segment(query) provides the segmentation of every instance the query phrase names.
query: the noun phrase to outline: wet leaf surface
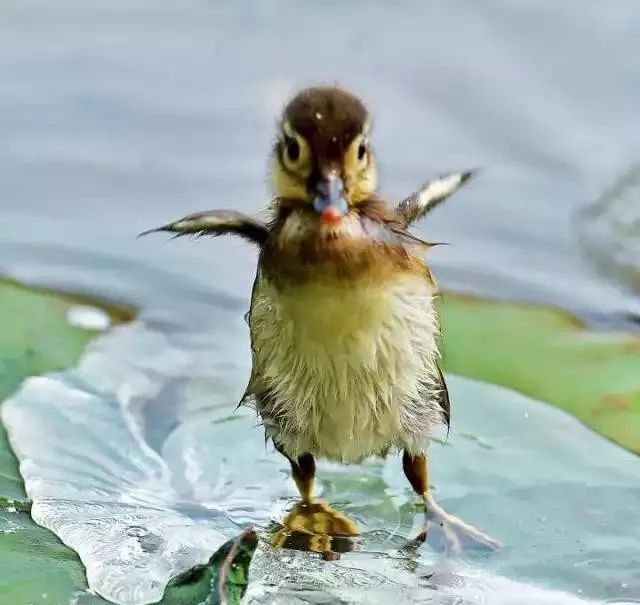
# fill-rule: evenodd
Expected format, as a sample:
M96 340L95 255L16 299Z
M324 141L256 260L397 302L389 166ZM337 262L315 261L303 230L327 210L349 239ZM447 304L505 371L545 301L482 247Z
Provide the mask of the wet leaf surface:
M26 494L16 458L9 445L4 427L0 424L0 603L8 605L34 604L41 605L55 605L68 603L73 593L86 588L85 571L76 553L64 545L52 532L35 524L29 514L31 506ZM100 332L71 325L68 320L69 312L80 307L87 308L95 303L87 298L58 294L38 289L31 289L8 280L0 280L0 391L0 402L12 393L26 377L64 369L76 363L87 344ZM115 308L110 316L116 323L129 318L130 312L123 308ZM46 419L39 419L40 426L46 431Z
M523 603L575 602L568 594L579 589L593 598L626 595L624 586L640 590L640 578L634 576L632 554L640 539L630 528L640 526L635 507L639 468L635 457L592 433L564 413L483 381L508 379L507 369L492 374L496 360L507 359L510 347L540 356L551 336L563 345L575 337L587 347L571 346L573 356L587 358L594 339L571 318L555 311L469 299L448 294L443 308L447 361L482 379L482 383L448 375L455 408L451 436L432 448L432 471L437 497L446 509L504 542L506 548L491 557L473 556L463 564L453 560L444 567L427 547L408 552L405 547L418 530L422 519L395 457L353 468L320 463L319 488L322 498L361 529L361 538L335 562L318 562L317 555L269 547L269 535L292 509L294 490L285 461L265 445L253 412L234 409L248 372L246 329L241 316L221 310L191 316L185 325L145 319L121 326L93 342L72 370L28 380L4 406L3 419L9 426L34 503L33 517L72 545L86 565L92 589L119 603L165 602L216 598L216 551L250 525L257 525L263 536L249 570L251 603L279 603L281 597L312 603L341 598L364 603L397 592L398 604L431 596L436 604L455 597L472 604L476 594L498 603L513 586L531 596ZM506 324L502 358L497 356L488 334L503 334L494 327L479 335L478 326L501 320ZM74 596L78 605L100 603L98 596L81 593ZM519 379L539 367L534 362L519 369ZM482 343L485 356L472 356L470 350ZM546 331L527 327L533 320L543 321ZM440 580L423 584L417 573ZM540 584L567 592L546 593ZM594 500L593 493L608 493L612 497ZM454 586L441 582L454 573ZM603 592L603 579L615 583ZM47 440L41 436L46 417Z
M608 332L589 329L576 318L561 310L525 304L487 300L445 293L441 305L445 368L451 372L510 388L563 409L606 437L632 451L640 454L640 333Z

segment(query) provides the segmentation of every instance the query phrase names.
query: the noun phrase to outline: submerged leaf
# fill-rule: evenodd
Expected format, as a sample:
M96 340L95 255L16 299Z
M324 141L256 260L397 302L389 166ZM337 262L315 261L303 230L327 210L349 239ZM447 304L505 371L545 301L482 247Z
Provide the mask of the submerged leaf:
M204 500L197 497L209 478L192 482L172 471L172 465L191 464L194 441L155 443L140 415L145 404L154 406L152 420L160 426L170 410L161 410L163 389L170 393L174 381L184 380L190 373L191 355L153 328L140 321L117 329L90 346L78 367L70 371L27 380L19 391L2 406L3 421L10 427L12 444L19 457L29 496L33 499L32 516L38 523L50 529L77 552L86 567L89 586L106 599L123 605L159 602L169 579L180 572L207 561L218 548L243 530L242 519L233 513L233 495L221 489ZM175 447L166 458L163 447ZM166 404L176 409L172 394ZM220 450L212 461L220 464ZM44 439L42 419L47 419ZM183 422L181 435L189 425Z
M248 348L240 316L235 322L219 311L210 325L204 317L189 317L198 330L171 331L165 324L146 321L128 324L93 342L75 369L27 381L2 409L33 501L33 517L75 548L85 563L91 588L114 602L140 604L162 600L163 605L215 603L219 595L218 575L232 539L249 525L265 529L283 518L295 492L284 459L266 448L252 412L232 410L248 373ZM357 550L330 564L303 553L274 549L261 541L249 570L252 580L244 600L252 604L280 603L304 593L318 602L374 602L392 598L395 603L472 601L477 597L493 603L507 603L514 590L527 596L521 603L578 603L582 600L535 586L536 581L571 592L578 587L593 598L603 597L604 580L640 590L633 573L632 555L640 544L637 503L640 472L636 458L592 434L568 416L514 392L450 375L453 429L445 448L433 446L430 456L436 493L442 505L508 545L499 558L501 573L534 583L515 582L493 573L482 561L442 571L424 550L402 548L415 534L422 518L394 456L353 468L319 464L319 492L342 514L354 519L362 531ZM604 344L633 354L632 337L593 334L561 312L447 295L442 303L448 369L472 373L482 380L507 381L519 388L538 387L545 356L560 355L555 361L573 372L590 358L600 359ZM70 590L77 605L104 604L102 599L85 591L84 574L77 557L45 530L32 526L50 541L42 560L28 558L42 551L30 540L0 543L0 563L17 552L27 578L34 570L62 569L49 598L36 595L46 580L13 584L0 573L0 605L21 605L28 594L34 603L52 605ZM255 542L243 546L224 584L226 602L235 603L243 592ZM601 557L597 570L576 571L575 558ZM30 523L27 514L7 511L8 518ZM548 385L565 384L560 374L551 372ZM601 382L621 376L612 367ZM7 522L5 532L25 529ZM606 596L625 596L608 588ZM565 394L575 396L575 384ZM5 569L16 571L9 559Z
M239 536L225 543L209 560L206 564L197 566L185 572L180 574L169 582L161 605L169 605L175 603L186 605L238 605L247 589L249 565L258 544L257 534L249 527Z
M56 605L68 603L73 594L86 588L84 569L76 554L62 543L52 532L35 524L28 515L32 505L26 495L16 459L9 445L4 427L0 424L0 605L21 605L29 603L40 605ZM25 287L8 280L0 280L0 401L16 389L22 380L29 376L62 369L75 363L88 343L99 331L82 328L72 321L74 308L95 309L95 302L86 298L66 295ZM128 311L114 307L108 317L116 323L128 317Z
M62 543L54 534L35 524L27 513L0 510L0 605L24 605L33 603L39 605L56 605L68 603L73 592L85 588L84 569L76 554Z
M176 605L215 597L216 550L252 524L267 532L271 522L283 520L295 494L285 458L264 447L263 433L251 411L233 409L249 370L242 362L248 355L241 316L234 321L218 313L214 324L198 323L199 329L173 332L151 322L130 323L95 341L73 371L28 381L5 407L4 416L21 460L35 518L76 548L86 565L91 589L115 602L140 605L164 599L164 605ZM438 499L447 510L482 529L507 546L498 556L502 573L520 578L523 568L528 579L599 597L601 583L587 586L574 570L576 541L596 534L603 563L597 573L640 586L630 578L631 554L640 544L637 503L640 469L634 456L594 435L569 416L508 390L449 375L454 427L445 447L431 448L432 479ZM336 510L354 520L362 531L357 550L328 565L309 554L275 549L261 541L251 565L246 603L280 603L304 590L322 602L375 602L393 597L396 604L430 600L439 605L456 595L482 594L488 602L499 602L512 584L490 575L481 562L460 570L453 592L439 581L427 586L420 578L433 573L427 551L400 552L401 546L417 534L422 517L394 455L384 462L374 461L355 467L318 464L318 491ZM238 593L244 589L245 564L237 568L241 578L226 584ZM176 575L207 563L204 567L164 589ZM536 598L548 598L534 585L519 585ZM594 492L612 495L594 502ZM545 552L545 565L540 568L538 552ZM43 417L46 421L47 439L42 439ZM596 554L587 543L585 558ZM620 547L618 536L625 534L626 546ZM598 514L597 532L593 529L593 514Z

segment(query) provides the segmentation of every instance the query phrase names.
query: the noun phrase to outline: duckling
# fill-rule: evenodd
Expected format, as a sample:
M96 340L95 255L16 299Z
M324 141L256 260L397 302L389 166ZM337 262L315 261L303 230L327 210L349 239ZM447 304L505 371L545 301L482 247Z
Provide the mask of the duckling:
M427 446L440 426L450 427L450 400L440 364L440 327L434 303L437 292L436 282L424 256L432 244L409 233L408 228L470 179L471 172L454 173L429 181L415 193L393 206L378 195L376 159L370 142L371 117L363 102L355 95L338 87L317 86L300 91L285 107L271 155L273 197L267 221L256 220L234 210L215 210L193 214L148 232L164 231L182 235L237 235L259 246L259 260L247 319L251 335L252 372L241 403L254 406L274 447L289 460L293 478L304 504L312 504L316 457L353 465L396 449L402 452L402 464L406 478L425 506L425 521L420 537L425 540L431 530L439 531L448 548L457 549L466 544L497 548L497 541L442 509L433 497L428 479Z

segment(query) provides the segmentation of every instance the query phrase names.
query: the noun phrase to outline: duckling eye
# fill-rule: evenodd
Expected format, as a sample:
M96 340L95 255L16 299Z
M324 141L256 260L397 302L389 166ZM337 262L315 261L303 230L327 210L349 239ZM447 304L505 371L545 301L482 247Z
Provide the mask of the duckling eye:
M366 142L362 140L359 145L357 154L359 162L360 161L362 161L365 157L367 151L367 147Z
M297 140L291 137L285 137L285 147L288 158L291 162L295 162L299 159L300 155L300 146Z

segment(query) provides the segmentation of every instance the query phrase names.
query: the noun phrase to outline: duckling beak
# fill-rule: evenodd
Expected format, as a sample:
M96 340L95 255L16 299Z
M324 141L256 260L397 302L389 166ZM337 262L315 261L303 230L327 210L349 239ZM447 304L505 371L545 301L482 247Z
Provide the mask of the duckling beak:
M344 185L342 179L334 175L330 175L321 179L316 186L313 202L313 207L315 211L319 213L324 222L330 225L336 225L348 211L348 204L344 195Z

